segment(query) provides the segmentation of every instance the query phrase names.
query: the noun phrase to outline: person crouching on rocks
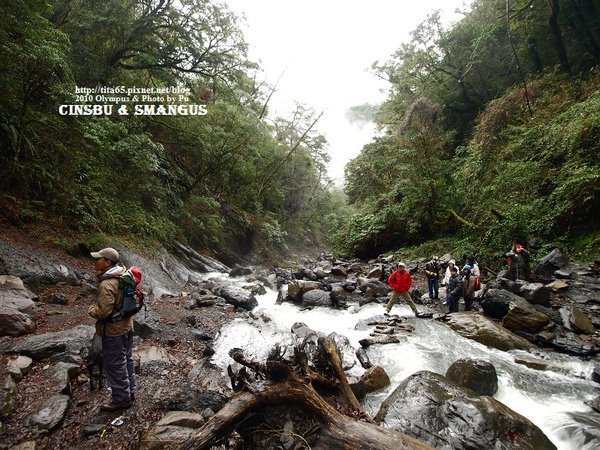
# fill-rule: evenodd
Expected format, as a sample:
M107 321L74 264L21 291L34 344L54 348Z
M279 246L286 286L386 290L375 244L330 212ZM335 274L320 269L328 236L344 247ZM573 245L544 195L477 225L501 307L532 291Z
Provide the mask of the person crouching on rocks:
M412 278L410 274L406 269L405 263L400 262L397 269L389 276L388 283L393 290L392 296L386 306L386 315L390 313L392 307L398 300L401 296L415 314L415 316L419 316L419 312L410 295L409 290L412 284Z
M475 297L475 289L476 281L477 277L472 273L472 267L468 264L463 267L463 294L465 305L464 311L471 311Z
M458 273L458 268L455 266L450 269L451 273L450 278L446 287L446 291L447 301L449 309L449 313L458 312L459 310L459 301L463 294L463 285L461 276Z
M119 278L125 272L125 268L117 264L120 255L114 248L105 248L97 252L92 252L91 255L94 259L94 268L97 272L97 277L99 282L98 295L94 304L89 307L88 314L96 320L96 333L102 337L102 350L104 373L112 393L112 403L100 406L100 410L107 412L123 410L131 407L136 386L132 354L133 338L133 319L130 317L112 322L110 318L114 311L119 311L123 302L123 293L119 283Z

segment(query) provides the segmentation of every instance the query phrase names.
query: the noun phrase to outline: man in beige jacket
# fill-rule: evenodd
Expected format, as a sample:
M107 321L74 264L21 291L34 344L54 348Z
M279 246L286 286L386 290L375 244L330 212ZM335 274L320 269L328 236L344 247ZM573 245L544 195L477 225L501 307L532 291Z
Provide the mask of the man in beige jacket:
M100 410L109 412L122 410L131 407L136 386L132 354L133 340L133 317L115 321L111 320L111 316L120 310L123 302L123 294L119 282L119 277L125 272L125 268L117 264L119 259L119 253L114 248L105 248L97 252L92 252L91 256L95 258L94 265L99 283L98 294L96 301L89 309L88 314L96 320L96 333L102 337L103 357L104 372L112 393L112 403L100 406Z

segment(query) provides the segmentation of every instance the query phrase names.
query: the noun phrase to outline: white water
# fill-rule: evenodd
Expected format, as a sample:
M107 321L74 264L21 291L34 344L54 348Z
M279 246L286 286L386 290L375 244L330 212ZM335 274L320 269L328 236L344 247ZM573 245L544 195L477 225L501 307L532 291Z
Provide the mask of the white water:
M381 403L406 377L420 370L427 370L444 374L450 365L459 358L470 357L490 361L497 370L499 388L494 397L538 426L560 450L588 450L600 448L600 439L589 440L583 432L583 425L572 418L568 413L581 412L584 417L592 416L593 423L587 425L596 434L600 421L583 402L599 395L598 385L588 379L595 362L586 362L574 357L550 353L537 355L552 363L553 370L539 371L513 362L513 356L522 352L505 352L489 348L474 341L461 337L445 325L434 320L415 319L408 306L394 306L393 313L408 317L415 326L415 330L399 343L371 346L366 351L372 363L383 367L391 378L391 384L388 388L369 395L363 403L367 412L375 416ZM383 304L373 304L341 310L318 308L302 311L291 303L275 304L277 294L269 289L267 294L257 297L259 305L253 312L268 316L272 321L255 325L242 320L237 320L223 328L215 346L213 362L224 369L233 362L227 354L232 347L244 348L246 354L263 361L275 343L292 344L290 329L295 322L303 322L311 329L328 334L336 332L347 337L355 348L359 348L359 340L367 337L368 332L353 330L358 321L383 313ZM359 376L363 371L358 363L350 372Z

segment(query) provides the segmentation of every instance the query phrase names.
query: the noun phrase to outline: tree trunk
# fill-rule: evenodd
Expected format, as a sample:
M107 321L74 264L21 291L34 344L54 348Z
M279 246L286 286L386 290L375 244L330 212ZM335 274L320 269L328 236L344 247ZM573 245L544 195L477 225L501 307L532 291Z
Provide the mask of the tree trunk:
M303 350L310 336L301 345L294 348L294 357L285 361L277 346L271 353L265 364L252 360L247 360L240 349L230 350L230 356L244 367L236 374L232 368L228 368L234 390L239 390L227 404L204 424L193 437L189 439L181 446L180 450L205 449L230 436L238 424L255 411L267 406L291 404L299 406L321 425L311 449L380 449L384 450L413 449L432 449L429 445L401 433L380 427L365 413L350 387L342 367L342 359L334 340L330 337L318 339L318 348L309 364L308 353ZM250 369L257 375L255 380L251 380L246 368Z
M561 68L566 72L570 72L570 66L560 27L558 20L560 9L560 0L549 0L549 5L551 9L551 14L549 19L549 23L553 37L554 42L554 46Z

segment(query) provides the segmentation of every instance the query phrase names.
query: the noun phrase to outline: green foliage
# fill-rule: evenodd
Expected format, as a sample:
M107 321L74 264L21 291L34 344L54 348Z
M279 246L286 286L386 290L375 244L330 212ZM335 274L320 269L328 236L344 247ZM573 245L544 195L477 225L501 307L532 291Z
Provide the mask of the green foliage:
M387 62L373 64L374 70L393 84L390 94L379 110L377 120L384 134L363 148L361 154L346 166L346 191L350 202L357 207L357 214L340 227L349 238L337 238L337 251L348 254L365 254L386 242L394 248L451 236L468 243L474 253L501 254L516 239L524 241L533 237L565 244L583 233L593 235L599 219L600 192L598 155L600 135L599 73L589 69L600 62L600 11L590 2L550 2L476 0L460 21L445 29L438 13L434 13L413 31L411 41L403 44Z

